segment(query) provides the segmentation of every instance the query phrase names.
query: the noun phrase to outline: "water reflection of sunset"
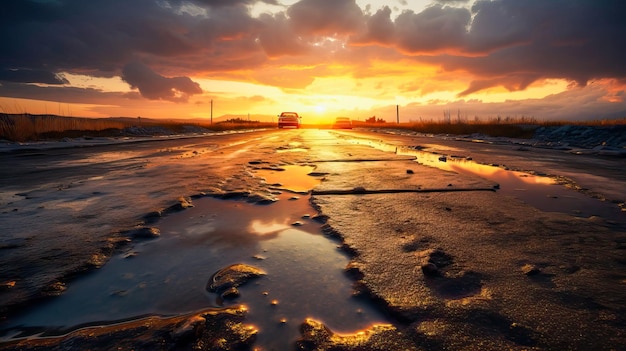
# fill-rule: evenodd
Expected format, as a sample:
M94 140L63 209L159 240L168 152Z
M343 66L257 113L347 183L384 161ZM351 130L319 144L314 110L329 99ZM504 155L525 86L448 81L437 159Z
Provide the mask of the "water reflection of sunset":
M311 166L288 165L275 169L261 169L256 171L259 177L264 178L266 183L271 184L280 184L280 187L289 190L297 192L307 192L320 183L320 180L309 175L315 168Z
M287 229L290 227L286 222L278 222L274 220L268 222L260 220L252 220L248 228L250 232L261 235L264 235L273 233Z
M556 183L554 179L547 177L533 175L523 172L506 170L496 166L485 165L465 160L453 160L455 161L445 162L450 170L460 173L472 174L493 180L501 183L513 181L517 181L529 184L551 185Z
M444 170L460 173L474 175L497 182L501 184L510 184L514 186L521 184L549 185L556 184L555 180L549 177L542 176L538 176L523 172L506 170L498 166L492 165L481 164L465 158L449 157L429 152L406 149L397 151L400 154L417 156L417 162Z

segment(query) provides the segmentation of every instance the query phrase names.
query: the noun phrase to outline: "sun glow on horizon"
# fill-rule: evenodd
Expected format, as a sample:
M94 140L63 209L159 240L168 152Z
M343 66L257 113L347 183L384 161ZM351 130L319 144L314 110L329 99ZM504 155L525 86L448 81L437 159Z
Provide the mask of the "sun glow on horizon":
M303 124L331 123L337 116L347 116L355 120L367 118L375 115L385 118L395 118L395 105L407 111L410 106L422 108L423 112L415 112L415 116L405 114L404 118L439 118L442 110L453 104L460 104L478 101L484 103L505 103L520 101L537 100L569 90L569 82L563 79L548 79L535 82L525 89L518 91L509 91L502 87L490 88L459 98L457 94L468 86L460 80L448 82L444 73L442 81L437 81L433 71L425 71L415 77L395 75L384 78L379 76L359 78L344 75L319 77L303 89L282 89L272 85L228 79L191 78L201 86L203 93L191 96L188 102L177 103L163 100L148 100L140 97L138 91L132 89L120 78L92 78L75 74L67 76L72 86L83 87L110 93L112 97L101 99L100 104L86 104L12 98L0 98L0 107L4 113L56 114L65 116L86 117L139 116L160 119L209 118L213 111L213 117L254 115L257 120L269 121L282 111L294 111L303 115ZM600 86L610 86L599 81ZM430 112L424 112L423 108L427 108ZM120 100L118 96L127 96ZM135 93L134 98L128 93Z

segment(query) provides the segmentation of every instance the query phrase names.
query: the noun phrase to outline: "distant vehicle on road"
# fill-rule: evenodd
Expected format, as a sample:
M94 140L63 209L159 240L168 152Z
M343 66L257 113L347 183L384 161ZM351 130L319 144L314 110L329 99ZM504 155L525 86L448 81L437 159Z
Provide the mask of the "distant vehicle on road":
M291 127L300 128L300 120L301 116L300 116L295 112L282 112L278 117L278 128Z
M349 117L337 117L334 123L333 124L333 128L336 129L352 129L352 123Z

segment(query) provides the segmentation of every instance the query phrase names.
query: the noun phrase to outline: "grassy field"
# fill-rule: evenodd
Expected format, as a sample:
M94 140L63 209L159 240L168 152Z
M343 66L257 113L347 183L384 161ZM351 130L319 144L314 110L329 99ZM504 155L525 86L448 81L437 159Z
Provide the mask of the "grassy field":
M0 139L18 142L70 138L86 136L95 137L99 136L108 137L127 135L122 132L130 128L140 132L144 131L148 134L158 128L171 133L185 133L194 128L202 128L206 130L215 131L260 128L277 128L276 123L262 122L239 119L231 119L226 121L213 123L199 120L161 120L142 118L89 118L67 117L51 115L11 114L2 113L0 117ZM505 121L498 120L466 122L462 121L452 122L433 121L404 123L370 123L353 121L353 126L357 128L402 129L431 134L442 134L465 135L477 133L486 135L516 138L531 138L537 128L547 126L578 125L606 126L613 125L626 125L626 118L622 119L579 122L561 121L540 122L534 121L509 119ZM331 128L331 125L311 124L304 124L302 128Z

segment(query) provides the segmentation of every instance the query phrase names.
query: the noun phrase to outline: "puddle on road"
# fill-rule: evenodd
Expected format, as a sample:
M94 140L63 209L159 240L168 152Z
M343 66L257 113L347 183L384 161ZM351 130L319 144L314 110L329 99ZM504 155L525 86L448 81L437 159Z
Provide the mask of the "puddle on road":
M255 170L255 172L259 177L264 179L267 184L274 185L282 189L283 189L295 192L307 192L319 184L321 180L315 177L308 175L316 168L312 166L289 165L283 166L278 169L263 169Z
M249 312L245 322L258 326L259 334L255 345L269 351L293 349L295 340L300 336L299 325L308 317L320 320L337 332L353 333L379 323L388 323L386 317L368 301L353 297L352 281L343 272L350 259L338 248L338 244L321 233L320 224L311 219L316 213L305 196L298 197L285 191L272 205L257 205L241 201L201 198L194 201L194 207L166 216L158 224L161 234L160 238L137 243L131 251L113 257L104 267L71 283L65 293L0 326L5 335L13 335L18 331L37 333L59 334L83 324L103 324L150 314L174 315L219 306L218 296L205 290L206 285L213 273L234 263L244 263L258 267L268 274L239 287L242 296L234 300L226 300L225 306L245 304ZM279 179L288 188L301 186L292 172L310 173L311 169L290 167L279 173L284 177Z
M623 214L617 206L591 197L568 188L549 177L530 174L523 172L506 170L497 166L479 164L465 158L449 157L438 154L403 148L398 150L397 154L417 156L416 161L423 164L456 173L474 175L498 183L500 194L512 196L542 211L564 213L576 216L585 217L598 216L609 219L622 218Z
M514 197L540 210L548 212L557 212L582 217L597 216L612 220L623 220L625 214L617 205L602 201L568 188L549 177L534 175L527 173L507 170L497 166L479 164L468 159L456 157L450 157L420 150L427 147L432 147L455 152L460 150L436 144L428 144L417 149L401 148L386 143L363 139L355 139L349 141L355 144L367 145L382 151L394 152L400 155L415 156L417 162L444 170L473 175L492 181L500 185L498 193Z

